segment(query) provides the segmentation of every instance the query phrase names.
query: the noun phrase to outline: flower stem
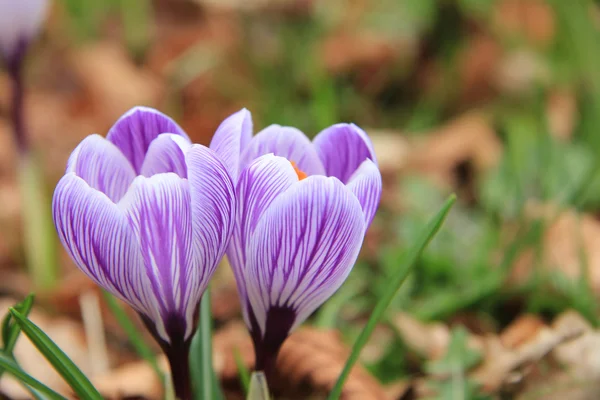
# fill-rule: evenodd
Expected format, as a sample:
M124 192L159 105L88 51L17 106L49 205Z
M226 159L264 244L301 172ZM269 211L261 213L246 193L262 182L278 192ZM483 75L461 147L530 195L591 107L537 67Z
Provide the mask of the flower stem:
M177 400L192 400L193 398L190 378L189 359L189 351L190 345L189 341L182 342L170 344L167 348L164 349L170 365L173 386Z
M24 120L24 91L22 67L22 62L17 62L9 68L9 72L12 82L12 98L11 119L19 152L22 157L27 151L29 147L28 139L25 131Z

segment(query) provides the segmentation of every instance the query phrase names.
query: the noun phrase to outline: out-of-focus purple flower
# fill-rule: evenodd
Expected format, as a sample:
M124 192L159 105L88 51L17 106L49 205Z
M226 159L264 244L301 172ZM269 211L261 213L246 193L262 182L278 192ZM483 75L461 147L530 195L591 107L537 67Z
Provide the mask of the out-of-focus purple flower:
M292 127L269 126L253 137L251 114L244 109L226 119L218 129L210 145L224 161L236 184L237 206L236 223L232 240L226 254L234 271L243 307L244 317L253 337L257 360L257 369L271 369L284 338L340 287L350 272L359 252L365 233L373 218L379 203L382 187L381 176L377 166L372 145L366 133L354 124L336 124L319 133L312 142L300 131Z
M188 137L173 120L153 109L136 107L120 118L110 130L106 139L96 134L86 137L73 152L68 162L66 173L57 185L53 200L54 221L61 241L78 267L99 285L136 309L166 350L189 342L195 327L195 318L201 297L229 242L233 228L234 202L234 186L226 169L215 153L207 147L191 143Z
M10 68L15 64L20 64L21 61L31 40L36 36L45 17L48 6L48 0L0 0L0 57L2 57Z

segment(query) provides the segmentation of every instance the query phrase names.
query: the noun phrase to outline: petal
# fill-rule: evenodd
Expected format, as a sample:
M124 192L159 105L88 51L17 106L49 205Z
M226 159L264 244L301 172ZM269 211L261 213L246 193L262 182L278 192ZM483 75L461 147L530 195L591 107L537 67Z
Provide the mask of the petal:
M123 196L136 175L131 165L118 148L112 143L98 135L90 135L83 140L75 149L68 160L67 167L67 172L73 172L85 181L91 187L105 194L114 202L118 202Z
M208 282L217 265L221 260L230 241L233 230L235 205L234 185L226 169L213 150L201 145L194 145L186 154L186 162L188 166L188 178L190 186L194 241L200 265L207 270L202 279L203 284Z
M181 136L172 134L160 134L150 145L142 165L140 173L147 177L157 174L162 173L172 172L183 178L187 178L187 166L185 163L185 154L191 145L188 141Z
M258 224L247 245L248 266L246 270L247 288L251 306L259 326L264 336L267 314L271 308L288 308L294 310L296 317L292 329L299 325L320 305L338 289L349 273L359 253L365 230L364 216L358 199L337 179L318 176L313 176L299 182L277 198L265 212Z
M240 171L240 156L243 151L251 140L253 131L253 124L251 114L248 110L244 108L228 117L220 124L213 137L210 144L210 148L216 152L227 168L234 182L237 182Z
M291 127L284 127L277 125L271 125L260 132L251 140L247 148L242 154L242 168L260 156L271 153L285 158L296 163L297 167L308 175L324 175L324 169L320 159L314 147L308 138L298 129Z
M144 271L138 243L128 225L127 219L118 206L102 193L90 187L84 180L72 173L67 173L59 182L53 195L53 218L60 240L77 266L97 284L121 299L138 311L155 320L161 321L157 316L154 294Z
M11 0L0 0L0 53L8 60L15 56L19 46L26 44L36 35L47 13L48 5L48 0L21 0L17 1Z
M380 171L373 161L366 159L359 167L349 180L347 186L356 196L361 204L365 217L367 227L369 227L377 210L381 196L382 188L382 179Z
M118 205L127 217L133 233L139 242L146 275L150 283L165 325L164 331L158 333L167 341L174 330L179 330L179 326L184 326L186 340L191 334L194 327L194 313L206 286L203 282L206 272L204 266L200 264L194 248L192 229L192 218L189 183L175 174L167 173L148 177L139 176L135 179L130 190Z
M313 142L316 149L324 166L327 176L334 176L346 184L351 176L365 159L369 159L376 163L375 155L371 141L365 132L360 128L354 124L341 123L332 126L322 131L314 138Z
M240 299L245 303L247 298L245 281L244 268L246 262L245 253L246 240L250 237L263 213L281 193L285 192L292 184L298 182L298 178L291 164L287 159L269 154L258 158L242 171L236 190L237 203L236 222L232 239L227 252L228 259L232 267L237 283ZM247 305L243 304L244 317L249 325Z
M152 141L163 133L170 133L182 136L189 141L188 137L179 125L169 117L162 113L154 109L146 107L135 107L126 113L112 126L107 135L107 139L112 142L119 148L134 167L136 174L140 172L146 153Z

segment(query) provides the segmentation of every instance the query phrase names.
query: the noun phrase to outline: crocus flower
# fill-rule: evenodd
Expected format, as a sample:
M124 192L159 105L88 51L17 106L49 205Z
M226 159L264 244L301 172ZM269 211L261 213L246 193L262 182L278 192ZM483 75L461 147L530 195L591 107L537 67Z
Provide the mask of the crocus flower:
M23 57L28 46L37 34L44 20L48 6L48 0L0 0L0 55L9 66L20 62Z
M291 127L269 126L252 138L252 120L249 112L244 109L225 120L214 134L211 146L225 162L236 184L237 210L233 238L226 254L234 272L243 308L243 315L254 342L256 357L256 369L270 373L281 345L288 335L341 286L348 275L358 255L365 233L373 218L379 202L382 187L381 178L371 143L365 132L353 124L336 124L318 134L312 142L300 131Z
M187 360L190 340L195 328L195 318L201 297L229 242L233 228L234 186L225 167L213 151L201 145L192 145L188 137L173 120L153 109L137 107L122 116L109 131L106 139L98 135L87 136L69 157L66 173L57 185L53 200L53 217L60 239L77 266L100 286L127 303L139 313L170 359L175 387L180 398L189 398L189 382L176 382L188 379Z
M48 5L48 0L0 0L0 60L7 68L13 84L12 117L16 139L20 150L24 152L27 147L27 141L24 130L23 113L23 85L22 72L24 59L29 45L38 33L47 11Z

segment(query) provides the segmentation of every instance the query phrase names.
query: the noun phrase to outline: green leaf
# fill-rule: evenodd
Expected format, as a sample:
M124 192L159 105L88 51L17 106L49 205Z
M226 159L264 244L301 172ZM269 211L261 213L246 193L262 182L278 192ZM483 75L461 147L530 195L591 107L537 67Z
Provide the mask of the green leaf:
M359 355L379 321L398 290L409 274L413 267L420 257L423 251L438 231L443 223L448 213L456 200L456 196L452 195L448 199L442 208L438 213L429 223L423 231L414 245L405 255L401 262L396 275L391 277L390 283L382 296L377 303L364 328L354 344L350 355L333 389L329 395L327 400L334 400L339 399L344 384L352 368L358 359Z
M0 367L11 374L21 382L26 385L37 390L52 400L66 400L66 398L57 393L22 370L14 360L8 356L0 352Z
M149 346L144 342L142 333L134 326L129 317L115 298L110 293L103 291L103 296L109 308L119 324L126 334L130 342L133 346L140 357L147 361L156 373L162 383L164 381L166 376L157 363L155 354Z
M213 370L212 347L212 320L210 296L210 288L207 288L202 298L200 305L199 326L192 340L190 355L190 368L194 394L194 398L198 400L220 400L224 399L218 380Z
M263 372L259 371L257 372L253 372L251 377L247 400L271 400L268 387L267 380Z
M250 383L250 372L246 366L240 353L238 349L236 348L233 353L236 365L244 393L248 394Z
M12 353L16 344L20 331L19 325L12 321L12 315L8 314L4 320L2 326L3 352L10 356ZM30 294L21 302L13 307L25 316L28 316L32 308L34 300L34 295Z
M69 358L41 329L16 310L10 307L10 312L23 332L63 378L80 398L84 400L102 400L103 398L89 380Z

